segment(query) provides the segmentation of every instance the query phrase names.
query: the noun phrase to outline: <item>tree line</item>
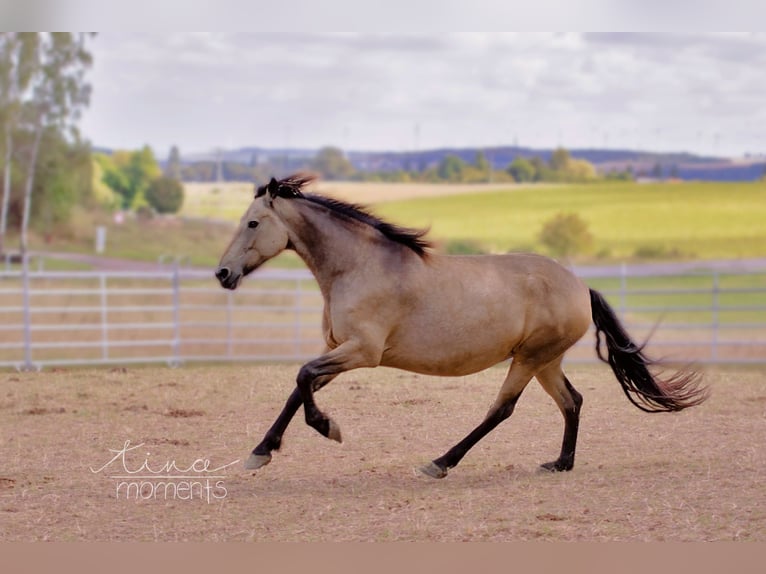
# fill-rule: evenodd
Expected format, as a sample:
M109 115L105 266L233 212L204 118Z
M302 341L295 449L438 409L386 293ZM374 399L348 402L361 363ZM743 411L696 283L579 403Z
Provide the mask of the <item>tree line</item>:
M573 158L565 148L555 150L548 161L538 157L517 157L504 169L499 170L492 167L484 152L478 151L472 163L449 153L436 164L423 169L401 170L357 170L341 149L333 146L327 146L320 149L312 160L280 157L258 163L254 160L249 165L237 162L202 161L184 165L181 170L181 178L186 181L215 181L219 179L230 181L265 181L273 175L281 175L300 170L309 170L317 173L327 180L450 183L513 182L556 182L583 183L605 179L633 179L632 173L624 172L601 175L589 161Z

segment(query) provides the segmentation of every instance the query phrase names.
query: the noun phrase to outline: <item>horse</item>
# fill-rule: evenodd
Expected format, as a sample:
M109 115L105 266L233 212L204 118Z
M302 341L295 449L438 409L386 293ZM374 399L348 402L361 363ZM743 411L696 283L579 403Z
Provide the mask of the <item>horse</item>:
M697 371L687 366L666 377L651 372L658 365L631 338L604 297L555 260L536 254L446 255L435 251L424 230L402 227L380 219L365 207L305 191L314 178L310 175L296 174L256 188L255 195L214 273L223 288L236 290L243 278L286 249L297 253L315 277L324 301L322 332L326 347L321 355L300 367L295 386L280 414L245 462L245 469L255 470L269 463L291 420L302 404L306 423L326 438L342 442L341 428L317 407L314 394L340 374L356 368L386 366L426 375L466 376L510 359L509 370L488 413L472 431L440 457L420 469L431 478L444 478L475 444L511 415L524 389L533 377L553 399L564 417L563 441L558 459L540 465L547 472L570 471L573 467L583 398L561 370L565 353L595 324L597 356L609 365L631 404L646 412L673 412L700 404L708 394Z

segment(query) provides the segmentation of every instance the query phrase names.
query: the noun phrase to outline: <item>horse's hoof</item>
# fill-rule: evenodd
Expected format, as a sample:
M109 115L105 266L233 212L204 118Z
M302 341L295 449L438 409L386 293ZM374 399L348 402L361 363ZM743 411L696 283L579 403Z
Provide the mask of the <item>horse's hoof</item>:
M331 419L329 421L329 427L327 437L328 438L342 444L342 438L340 429L338 425Z
M540 473L545 472L551 473L556 472L557 472L557 470L555 466L555 462L548 462L550 463L545 463L540 465L538 469Z
M539 468L540 472L546 472L551 473L571 471L572 466L563 466L557 461L554 461L542 464L541 464Z
M448 473L448 470L436 465L433 461L427 465L420 468L420 471L424 474L428 476L436 479L440 479L446 477Z
M272 458L272 454L258 454L252 453L243 465L246 470L255 470L260 468L266 465L270 462Z

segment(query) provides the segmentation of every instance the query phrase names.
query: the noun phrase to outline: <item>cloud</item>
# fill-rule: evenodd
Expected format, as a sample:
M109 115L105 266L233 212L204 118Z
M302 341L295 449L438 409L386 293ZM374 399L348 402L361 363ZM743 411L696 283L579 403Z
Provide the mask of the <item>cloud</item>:
M82 130L97 144L132 148L147 142L163 152L175 143L190 152L220 146L319 146L331 143L360 149L409 149L417 143L420 147L511 144L514 138L527 145L612 146L688 149L710 154L713 136L700 140L699 134L717 132L733 154L754 150L763 140L754 121L763 118L762 94L766 92L766 36L749 34L577 34L459 33L402 34L336 33L198 33L142 34L101 34L92 45L96 65L91 78L94 89L92 109L86 115ZM414 141L415 125L419 126L419 142Z

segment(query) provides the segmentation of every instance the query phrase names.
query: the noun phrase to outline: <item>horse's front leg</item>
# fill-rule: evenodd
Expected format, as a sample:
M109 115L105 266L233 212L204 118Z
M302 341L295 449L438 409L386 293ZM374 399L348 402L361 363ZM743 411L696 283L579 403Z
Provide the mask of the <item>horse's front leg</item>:
M336 423L322 412L317 406L314 399L314 392L318 381L323 381L327 377L333 378L343 372L362 367L374 367L380 364L382 350L376 345L367 344L358 339L346 341L333 350L328 352L304 365L300 370L297 377L297 384L304 407L306 423L324 436L338 442L342 442L340 429Z
M245 468L249 470L254 470L266 465L270 462L272 457L271 452L280 448L283 434L294 416L302 404L302 400L300 390L296 387L290 395L282 411L264 436L262 440L255 448L245 463ZM319 390L336 376L334 375L315 380L314 387L315 392Z

